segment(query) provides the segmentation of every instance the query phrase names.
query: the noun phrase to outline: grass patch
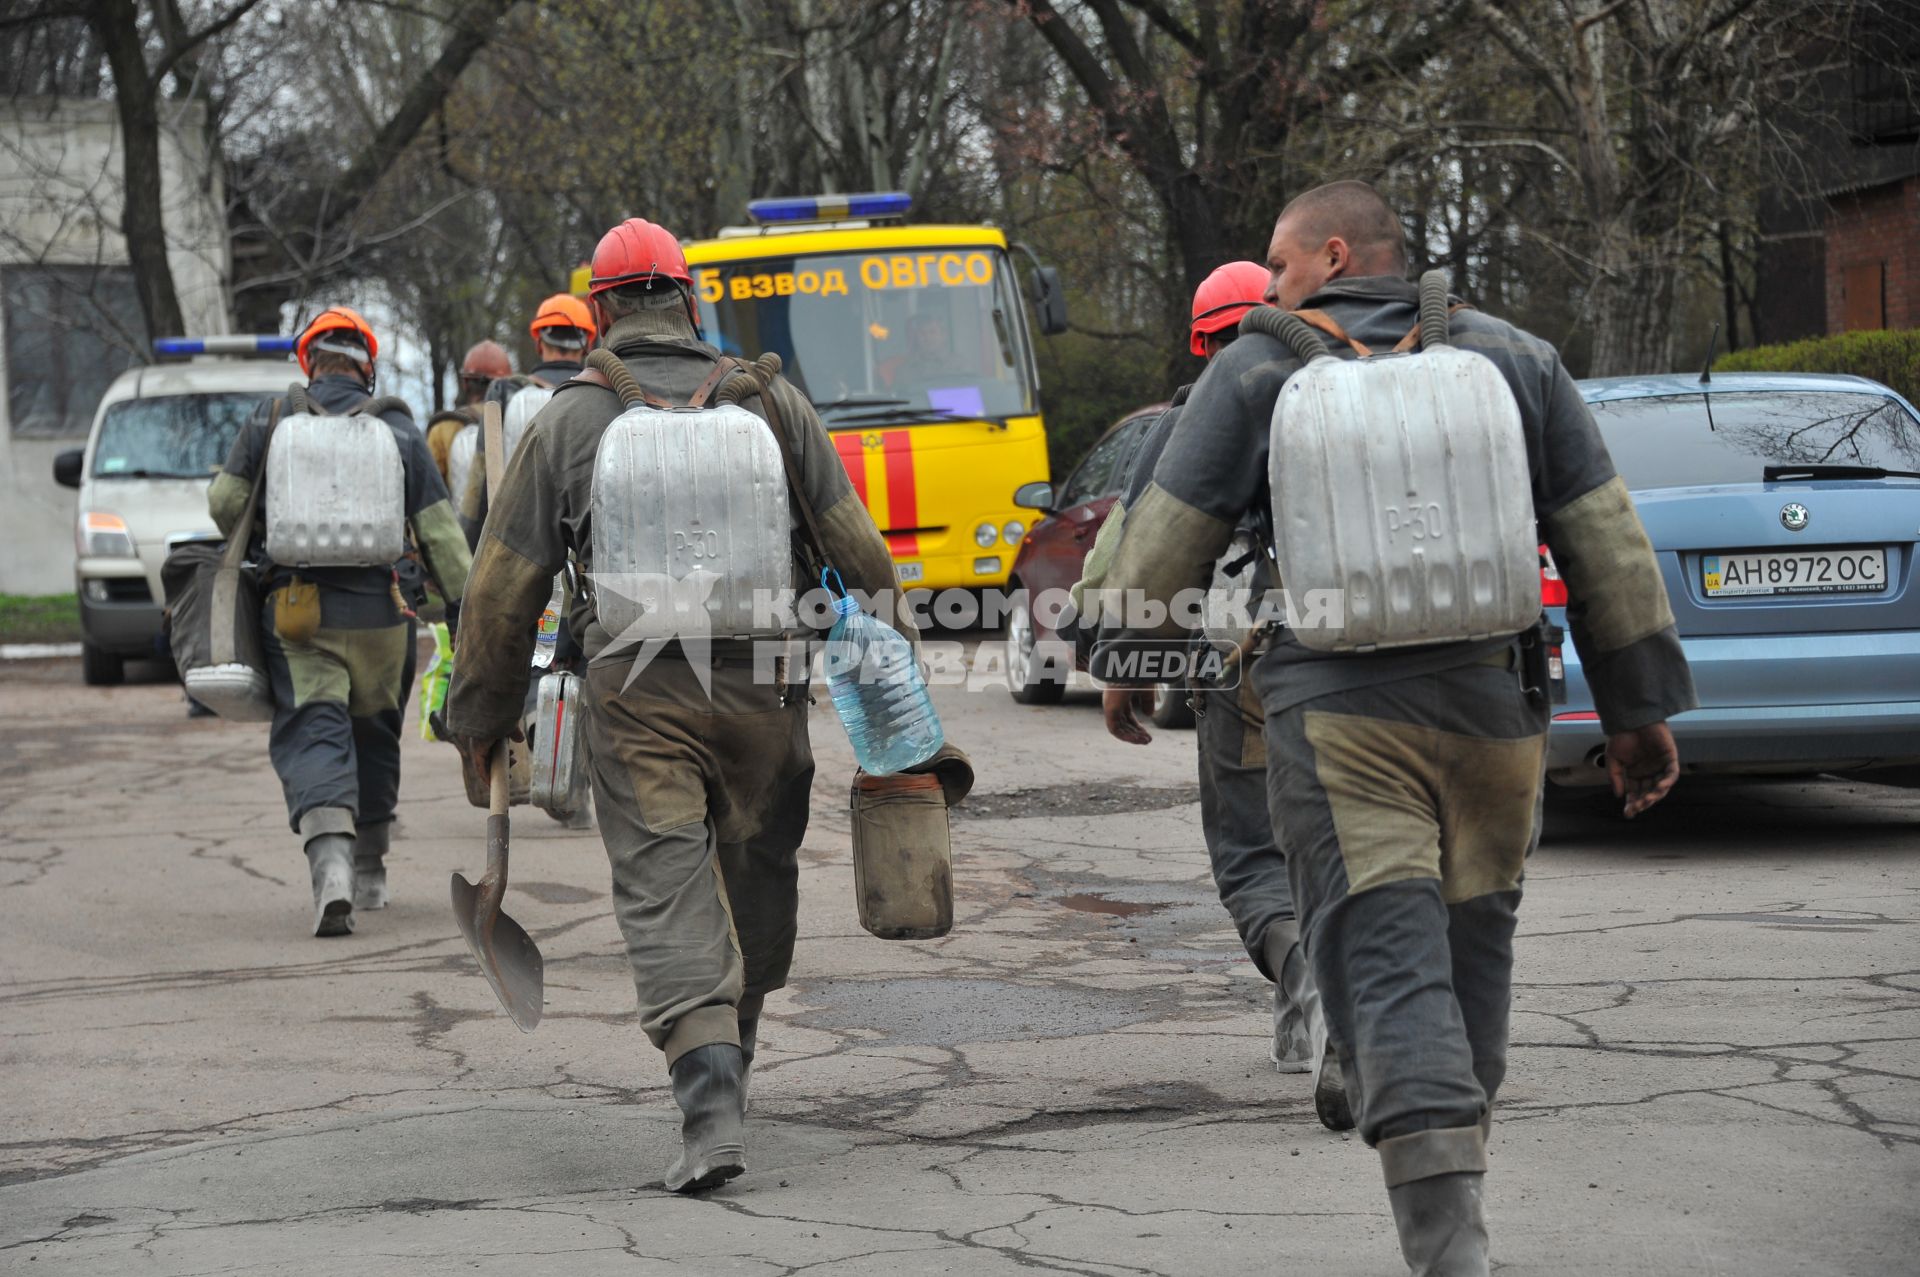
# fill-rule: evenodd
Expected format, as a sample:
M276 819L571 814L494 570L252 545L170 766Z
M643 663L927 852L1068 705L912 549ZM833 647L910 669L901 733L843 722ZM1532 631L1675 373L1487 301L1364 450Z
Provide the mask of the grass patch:
M0 643L59 643L80 641L82 634L76 594L43 596L0 595Z

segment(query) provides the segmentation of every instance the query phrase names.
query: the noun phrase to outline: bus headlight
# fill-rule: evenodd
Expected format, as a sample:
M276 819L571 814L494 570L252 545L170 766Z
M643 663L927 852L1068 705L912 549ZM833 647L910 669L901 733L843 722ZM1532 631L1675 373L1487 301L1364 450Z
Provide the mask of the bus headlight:
M976 544L983 549L992 547L998 541L1000 534L999 529L991 522L979 524L975 531Z
M1003 527L1002 534L1005 541L1010 546L1019 544L1027 530L1026 526L1022 521L1015 519L1007 522Z
M120 516L105 512L91 511L80 514L77 529L76 546L79 557L131 558L137 556L127 523Z

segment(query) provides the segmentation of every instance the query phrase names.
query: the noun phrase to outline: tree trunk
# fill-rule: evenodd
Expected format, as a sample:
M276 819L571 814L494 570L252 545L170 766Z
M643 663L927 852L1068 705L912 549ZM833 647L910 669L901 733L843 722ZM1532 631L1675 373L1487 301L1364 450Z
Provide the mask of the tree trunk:
M163 213L158 87L149 77L134 0L96 0L87 14L106 54L113 75L123 155L121 226L149 338L184 334L185 325L168 256Z
M1590 306L1593 328L1593 345L1589 377L1618 376L1672 371L1672 313L1677 265L1666 254L1647 252L1653 245L1639 242L1619 222L1600 226L1600 242Z

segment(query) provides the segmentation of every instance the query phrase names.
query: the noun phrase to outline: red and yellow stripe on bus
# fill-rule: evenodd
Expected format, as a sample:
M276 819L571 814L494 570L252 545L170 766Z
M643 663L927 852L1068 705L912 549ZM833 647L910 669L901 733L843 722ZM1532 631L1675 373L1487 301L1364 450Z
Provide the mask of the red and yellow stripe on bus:
M914 468L912 431L908 429L891 429L877 432L843 431L833 434L836 449L858 495L885 536L894 558L912 558L920 553L918 498Z

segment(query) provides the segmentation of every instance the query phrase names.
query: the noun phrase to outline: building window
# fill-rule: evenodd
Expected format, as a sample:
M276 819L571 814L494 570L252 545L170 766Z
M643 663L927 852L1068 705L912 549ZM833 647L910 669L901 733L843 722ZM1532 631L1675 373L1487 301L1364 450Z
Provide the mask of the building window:
M8 416L13 436L44 438L85 437L102 393L119 373L141 362L148 340L131 269L121 267L20 265L0 268L0 319L4 319Z
M1873 261L1844 267L1842 277L1843 331L1876 330L1885 328L1885 261Z

